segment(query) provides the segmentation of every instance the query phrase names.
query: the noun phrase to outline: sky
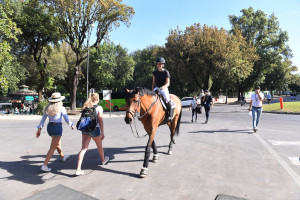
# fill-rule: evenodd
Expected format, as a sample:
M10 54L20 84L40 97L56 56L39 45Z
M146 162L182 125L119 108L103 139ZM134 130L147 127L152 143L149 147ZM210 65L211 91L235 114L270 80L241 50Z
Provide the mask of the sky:
M171 29L175 29L177 26L182 30L196 23L203 25L222 27L228 31L231 27L228 18L229 15L241 16L241 9L252 7L256 10L261 10L269 16L273 12L278 19L279 25L283 30L288 32L289 38L288 43L292 50L293 56L292 60L294 65L300 69L300 0L218 0L159 0L123 0L123 3L134 8L135 14L131 20L131 25L129 28L123 25L110 33L110 40L116 44L120 44L124 47L128 49L129 53L139 49L141 50L151 45L164 45Z

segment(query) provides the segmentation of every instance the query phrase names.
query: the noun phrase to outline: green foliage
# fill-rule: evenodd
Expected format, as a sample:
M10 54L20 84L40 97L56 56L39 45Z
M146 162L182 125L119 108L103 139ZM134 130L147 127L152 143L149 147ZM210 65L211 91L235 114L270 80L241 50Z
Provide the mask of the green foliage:
M252 89L254 85L261 84L263 83L266 76L270 76L267 78L269 82L273 81L274 83L276 80L276 75L273 74L275 70L277 74L280 70L280 74L284 74L283 77L287 77L291 71L286 69L286 64L292 64L288 60L292 57L291 50L287 44L288 40L288 33L282 30L279 26L279 22L277 18L274 14L267 16L263 11L259 10L255 11L251 6L249 9L242 9L242 16L238 17L233 15L229 16L229 18L232 28L231 32L235 34L236 33L241 31L246 40L248 44L252 44L256 47L256 51L260 58L255 62L253 70L248 78L245 79L241 84L241 88L245 91ZM271 89L269 83L267 88ZM280 85L279 83L277 89L280 89Z
M111 89L115 91L122 89L126 86L128 82L132 80L135 62L131 56L129 56L126 49L119 45L115 45L114 43L104 43L97 49L92 49L90 59L90 77L91 87L96 88L98 92L104 89Z
M44 101L39 101L37 105L38 113L41 115L43 115L45 107L48 105L48 101L46 100L42 100Z
M13 67L14 57L10 54L11 49L10 42L13 41L17 42L18 41L16 36L21 33L20 29L18 29L15 22L9 17L12 13L13 12L10 8L9 1L8 1L4 4L0 4L0 59L0 93L6 94L7 93L9 89L14 89L15 85L15 84L19 82L19 77L14 74L14 71L15 73L17 67Z
M215 83L219 89L239 81L244 78L247 77L252 70L254 60L256 60L255 50L252 46L247 44L244 39L240 34L234 35L229 34L223 28L219 29L216 27L201 26L200 24L194 24L183 31L178 29L171 30L165 48L165 54L168 61L166 65L169 66L171 74L171 86L172 90L182 95L188 95L192 93L198 92L202 89L209 89ZM175 78L176 86L172 85Z
M96 25L96 41L91 46L97 49L104 38L108 37L109 32L113 30L113 28L119 27L121 22L128 26L130 25L129 21L134 14L133 8L122 4L122 0L63 0L50 0L50 6L54 9L59 20L59 27L64 37L65 42L69 44L71 48L76 55L76 62L72 72L73 82L71 102L72 101L71 109L76 109L76 100L77 86L80 78L81 64L87 57L87 49L84 43L88 35L90 28L93 23Z
M298 74L292 74L290 77L289 87L291 91L300 93L300 75Z
M45 86L49 87L50 80L56 77L50 75L52 74L48 72L52 69L48 67L48 60L53 50L51 46L57 44L61 36L59 32L59 28L57 24L57 20L52 9L47 6L47 3L39 0L27 0L29 1L20 2L21 8L20 14L15 16L15 21L17 22L23 33L19 38L20 42L20 47L26 55L26 60L29 61L33 59L35 63L30 65L35 73L30 75L36 80L28 80L31 82L36 82L39 93L39 101L42 97L42 90Z
M159 56L158 53L160 51L160 47L156 46L151 46L142 50L138 50L133 53L132 56L136 64L135 65L133 76L133 80L131 84L129 84L129 88L141 87L145 87L151 89L152 86L153 72L156 68L155 59Z

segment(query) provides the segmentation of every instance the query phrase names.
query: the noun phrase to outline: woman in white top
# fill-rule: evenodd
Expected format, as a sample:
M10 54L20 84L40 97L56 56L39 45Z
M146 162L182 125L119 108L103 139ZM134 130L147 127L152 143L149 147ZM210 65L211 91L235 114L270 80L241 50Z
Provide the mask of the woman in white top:
M61 145L62 127L62 116L66 122L70 125L73 130L74 128L73 123L70 121L65 109L63 106L62 101L65 97L63 95L62 97L60 93L53 93L49 99L48 98L49 103L46 107L44 111L44 113L40 123L37 127L36 137L38 138L41 134L41 130L44 126L45 121L48 117L49 118L49 122L47 126L47 129L48 135L52 137L52 140L50 148L46 156L45 162L44 163L41 168L42 171L49 172L51 171L51 168L48 168L47 165L55 150L57 150L62 159L62 161L66 161L69 157L69 155L64 155L62 151Z
M95 130L90 132L82 132L82 148L78 156L78 160L77 167L75 174L75 175L80 176L78 175L83 175L84 173L81 169L82 162L85 154L88 148L91 139L92 137L97 146L100 157L102 161L102 165L104 165L109 161L109 157L104 157L104 153L102 145L102 140L104 140L105 136L104 137L104 132L103 117L102 119L103 113L103 109L102 107L98 105L99 101L99 94L95 93L92 93L84 104L82 108L83 109L88 107L89 108L95 107L98 118L98 123L96 126Z

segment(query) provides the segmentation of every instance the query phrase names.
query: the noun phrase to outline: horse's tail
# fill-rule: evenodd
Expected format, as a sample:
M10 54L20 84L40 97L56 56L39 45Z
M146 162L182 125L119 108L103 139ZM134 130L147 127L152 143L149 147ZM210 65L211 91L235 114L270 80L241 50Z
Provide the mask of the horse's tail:
M180 125L182 113L182 109L181 109L178 120L177 119L177 124L175 130L175 134L178 136L179 135Z

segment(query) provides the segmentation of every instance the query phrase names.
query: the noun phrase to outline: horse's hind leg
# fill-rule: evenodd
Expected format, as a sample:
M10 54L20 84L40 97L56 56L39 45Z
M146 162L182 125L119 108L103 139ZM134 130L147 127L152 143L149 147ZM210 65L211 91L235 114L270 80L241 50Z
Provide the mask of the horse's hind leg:
M175 129L176 125L175 124L177 123L174 123L174 120L169 127L170 129L171 134L170 135L170 140L168 154L171 155L172 153L172 148L173 144L177 143L176 142L174 138L175 133Z
M173 144L176 144L176 140L174 139L175 131L178 121L179 116L178 114L176 115L175 116L172 122L173 123L167 124L169 125L170 133L170 140L168 154L171 155L172 153L172 148Z
M153 153L154 153L153 157L153 161L154 163L158 162L159 158L159 157L156 145L154 140L153 139L152 145Z

